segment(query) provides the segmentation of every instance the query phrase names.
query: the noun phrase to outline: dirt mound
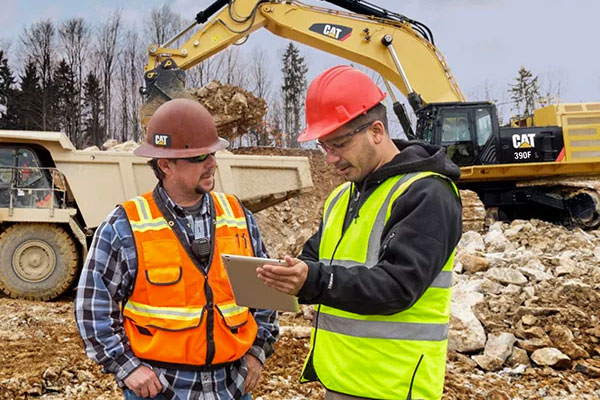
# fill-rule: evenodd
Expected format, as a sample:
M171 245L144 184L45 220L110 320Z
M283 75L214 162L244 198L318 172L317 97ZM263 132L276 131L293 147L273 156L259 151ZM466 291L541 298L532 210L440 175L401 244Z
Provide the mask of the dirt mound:
M231 141L244 133L261 128L267 109L266 103L264 99L255 97L252 93L239 87L227 84L222 84L217 81L212 81L200 89L195 88L189 90L190 94L196 98L202 105L204 105L214 118L219 136L223 137Z
M232 150L237 154L267 155L282 156L305 156L309 158L312 179L314 187L310 192L305 193L274 206L261 211L255 214L264 241L270 256L275 257L282 257L287 254L294 255L299 254L305 241L317 231L322 211L323 204L331 190L343 182L342 178L336 173L335 168L326 164L324 154L318 150L288 149L265 147L253 147Z

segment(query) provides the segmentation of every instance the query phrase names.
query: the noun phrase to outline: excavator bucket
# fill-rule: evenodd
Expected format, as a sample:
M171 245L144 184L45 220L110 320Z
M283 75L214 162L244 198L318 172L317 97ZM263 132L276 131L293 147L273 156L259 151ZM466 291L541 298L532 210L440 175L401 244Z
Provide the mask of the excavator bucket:
M156 66L156 68L146 72L144 76L145 82L145 87L141 89L141 93L145 96L144 102L139 111L139 116L144 133L150 119L158 107L167 101L176 98L187 98L195 100L194 97L185 90L185 72L179 69L176 64L172 59L166 59Z

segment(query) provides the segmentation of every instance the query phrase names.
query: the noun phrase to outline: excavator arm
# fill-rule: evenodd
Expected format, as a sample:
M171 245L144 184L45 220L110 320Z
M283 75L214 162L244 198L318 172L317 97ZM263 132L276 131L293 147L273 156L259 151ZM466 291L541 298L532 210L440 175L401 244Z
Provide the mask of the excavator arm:
M343 0L331 0L330 2L359 12L350 12L305 5L294 1L290 2L257 0L218 0L196 16L196 22L164 45L151 44L148 48L148 62L145 68L146 86L143 90L148 97L142 109L142 120L152 114L156 106L169 98L181 96L184 91L184 75L182 71L190 68L231 45L244 41L248 35L260 28L265 28L276 35L319 49L373 69L398 88L408 99L413 109L417 109L428 103L439 102L466 101L443 56L433 44L411 25L412 21L390 12L389 17L402 17L389 20L385 12L364 6L361 1ZM167 47L199 24L200 28L179 48Z

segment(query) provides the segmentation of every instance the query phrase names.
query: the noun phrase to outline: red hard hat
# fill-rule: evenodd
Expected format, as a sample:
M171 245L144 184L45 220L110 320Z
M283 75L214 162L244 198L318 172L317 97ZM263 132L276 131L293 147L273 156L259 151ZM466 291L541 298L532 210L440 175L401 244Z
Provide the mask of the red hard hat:
M386 95L365 73L349 66L336 66L325 71L315 78L308 87L306 98L306 127L297 138L301 142L317 139L326 136L358 116L364 114L384 99Z
M144 157L159 158L185 158L212 153L225 148L229 145L227 140L218 137L215 123L209 112L198 102L190 99L178 98L169 101L161 105L150 118L147 131L146 142L134 150L134 154Z

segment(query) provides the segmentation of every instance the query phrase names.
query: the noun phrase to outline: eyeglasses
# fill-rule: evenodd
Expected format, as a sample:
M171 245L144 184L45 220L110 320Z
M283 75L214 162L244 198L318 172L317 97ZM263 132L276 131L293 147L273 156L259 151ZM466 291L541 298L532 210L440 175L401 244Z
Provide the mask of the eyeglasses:
M185 160L191 163L199 163L203 162L210 156L214 156L215 154L215 152L212 153L204 154L197 156L186 158L180 158L181 160Z
M325 152L334 153L339 153L351 142L351 138L355 135L363 131L367 128L371 126L373 122L370 122L360 126L354 130L350 132L340 136L334 138L335 142L326 143L325 141L318 140L317 143Z

